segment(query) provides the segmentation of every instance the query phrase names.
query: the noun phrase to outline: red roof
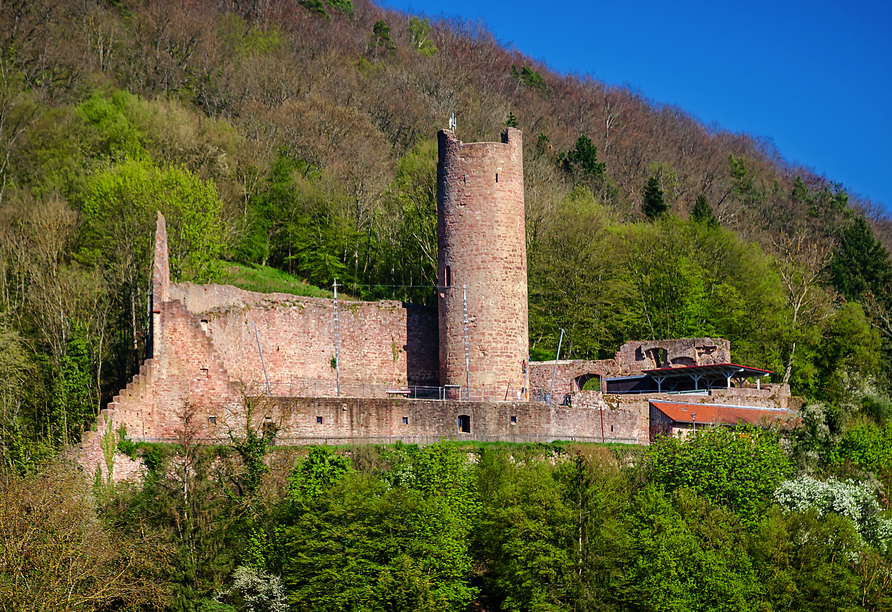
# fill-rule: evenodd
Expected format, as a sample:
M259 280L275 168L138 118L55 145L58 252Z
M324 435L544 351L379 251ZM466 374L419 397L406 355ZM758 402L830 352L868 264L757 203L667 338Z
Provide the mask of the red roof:
M692 404L658 401L649 401L652 406L676 422L689 423L693 422L706 424L734 425L741 423L759 425L764 425L793 419L794 415L790 410L702 404Z

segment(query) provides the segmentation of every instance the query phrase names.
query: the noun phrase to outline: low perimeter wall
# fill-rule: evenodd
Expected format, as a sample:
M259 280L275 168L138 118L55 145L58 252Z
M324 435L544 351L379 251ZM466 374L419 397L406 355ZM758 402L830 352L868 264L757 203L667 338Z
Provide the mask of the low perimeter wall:
M647 438L642 436L638 413L606 406L558 406L529 402L479 402L354 398L273 398L257 398L253 411L252 427L262 427L263 423L276 430L275 443L283 445L365 443L390 443L398 440L408 443L430 443L445 439L477 441L546 442L557 440L647 444ZM228 432L245 433L245 412L240 411L214 417L215 424L207 429L221 440L228 439ZM467 425L468 431L460 431L460 416Z

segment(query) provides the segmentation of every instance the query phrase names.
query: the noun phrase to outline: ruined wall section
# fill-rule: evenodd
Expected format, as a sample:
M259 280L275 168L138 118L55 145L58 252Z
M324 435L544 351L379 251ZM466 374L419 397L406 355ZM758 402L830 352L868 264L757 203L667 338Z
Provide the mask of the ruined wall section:
M172 299L184 305L207 333L231 377L255 390L265 386L267 375L274 395L335 395L336 371L332 364L335 354L334 302L330 299L248 292L230 286L181 284L171 286ZM398 301L358 302L340 300L338 304L340 348L340 377L342 386L364 384L381 387L404 387L409 384L420 385L438 384L436 317L431 308L405 306Z
M640 375L646 370L664 367L677 367L731 363L730 341L718 338L682 338L682 339L647 341L629 341L621 346L614 359L596 360L559 360L555 374L555 361L530 363L530 390L549 392L554 374L554 395L559 400L565 394L580 391L582 381L588 376L615 377Z
M645 370L666 367L679 367L731 363L730 340L704 337L646 341L633 341L625 343L617 352L616 360L623 370L616 375L631 375L640 373Z
M443 385L466 385L463 285L467 288L468 337L470 346L468 371L472 390L489 391L524 385L523 363L528 357L528 306L521 132L510 127L502 136L502 142L463 143L447 131L439 131L438 192L438 282L440 381Z

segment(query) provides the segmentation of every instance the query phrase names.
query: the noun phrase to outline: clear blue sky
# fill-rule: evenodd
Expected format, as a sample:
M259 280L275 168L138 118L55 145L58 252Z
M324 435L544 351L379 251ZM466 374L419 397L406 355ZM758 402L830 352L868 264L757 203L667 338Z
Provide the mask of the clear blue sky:
M664 1L559 2L440 0L383 0L384 6L434 17L441 15L483 21L498 40L562 73L589 74L609 84L629 85L656 102L677 105L705 123L772 139L784 158L843 184L847 190L880 203L892 214L892 2L852 0L848 1L752 0L748 2Z

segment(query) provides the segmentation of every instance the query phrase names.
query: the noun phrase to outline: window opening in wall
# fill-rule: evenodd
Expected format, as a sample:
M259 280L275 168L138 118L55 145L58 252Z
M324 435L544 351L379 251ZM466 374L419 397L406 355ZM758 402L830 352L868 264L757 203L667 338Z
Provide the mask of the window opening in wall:
M209 415L208 420L209 425L215 425L216 423L216 416L210 416Z
M316 419L316 423L318 424L322 424L323 422L323 417L321 416L317 416Z
M451 287L452 285L452 277L451 266L447 265L445 269L445 286L447 287Z
M404 425L408 424L408 417L402 417L402 422Z
M470 433L471 429L470 422L470 415L458 415L458 431L464 433Z
M512 416L510 417L510 421L512 424L516 424L517 422L517 418L516 416Z
M498 183L499 181L499 176L497 172L495 175L495 182Z
M205 379L209 379L209 372L208 368L201 368L201 377Z
M610 431L612 432L614 431L614 427L612 424L610 427Z
M275 424L271 417L267 416L263 422L262 431L263 437L268 440L274 438L278 429Z

